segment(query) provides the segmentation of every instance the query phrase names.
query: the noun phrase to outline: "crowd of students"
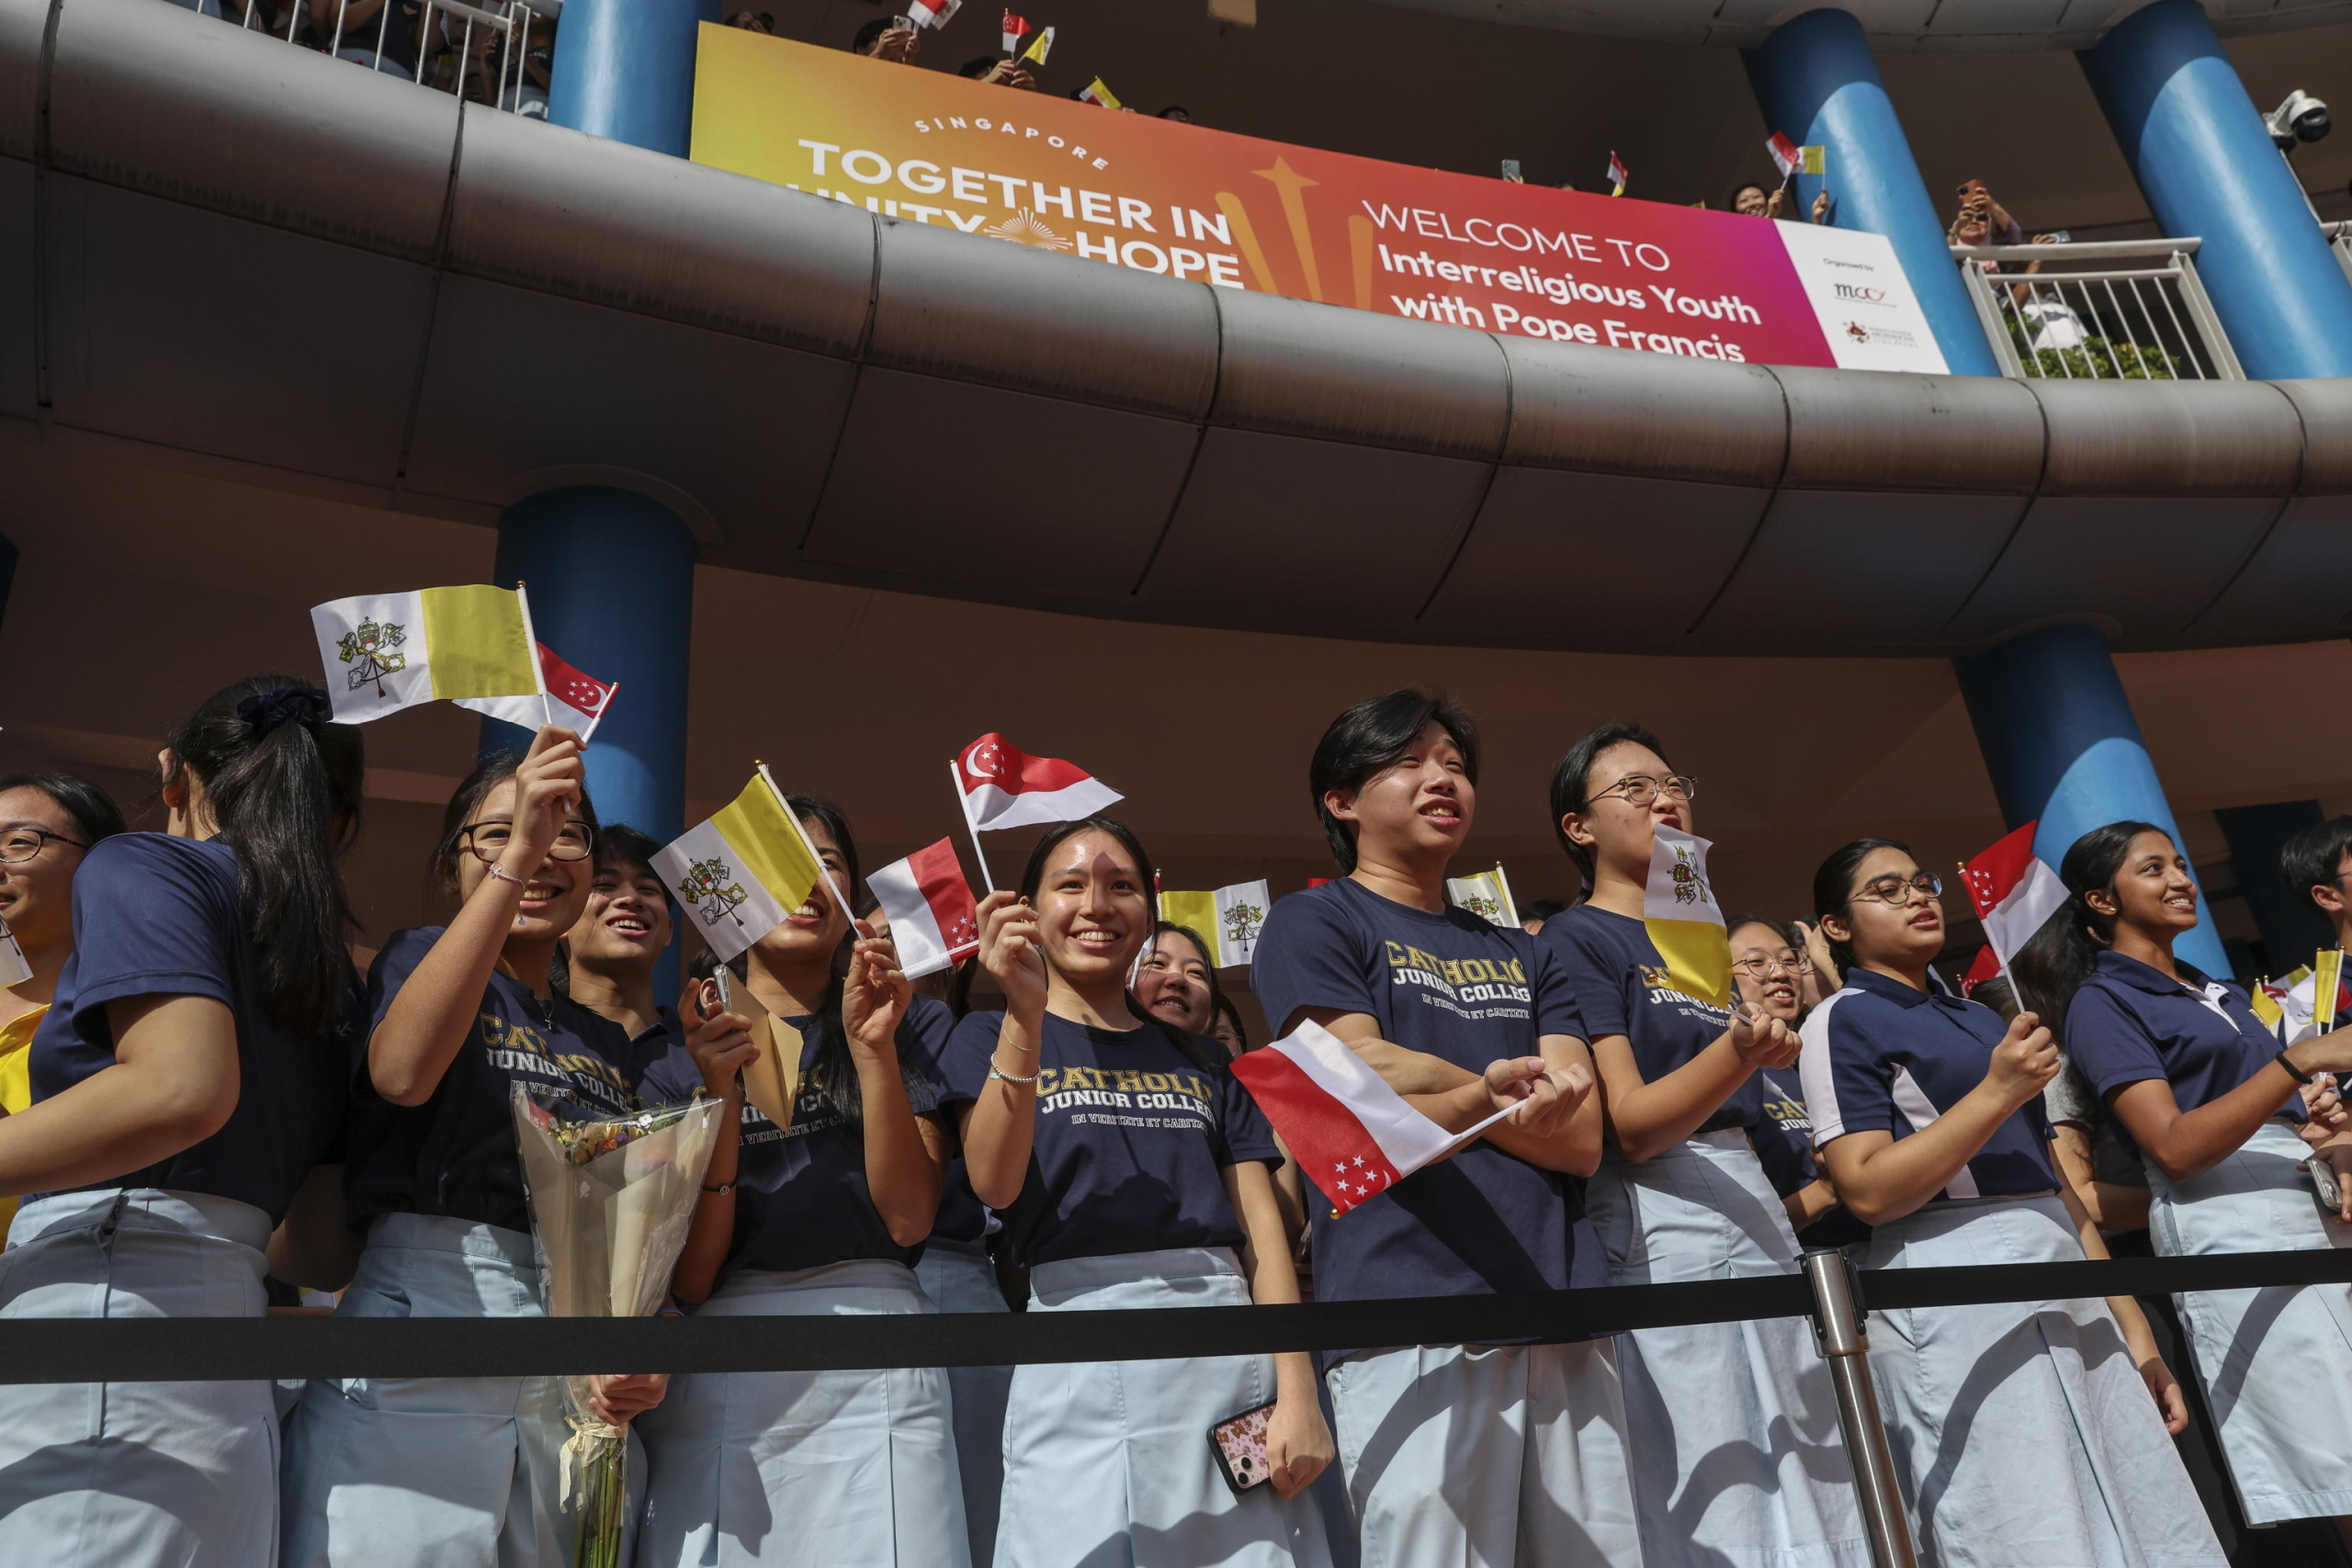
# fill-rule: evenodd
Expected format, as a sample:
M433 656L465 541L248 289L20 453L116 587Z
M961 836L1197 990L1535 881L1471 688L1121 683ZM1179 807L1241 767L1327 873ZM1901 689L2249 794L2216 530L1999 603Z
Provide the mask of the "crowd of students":
M0 778L0 906L32 966L0 1035L0 1191L22 1195L0 1263L0 1318L258 1316L276 1281L338 1292L345 1316L532 1317L544 1311L507 1100L515 1083L611 1111L706 1094L729 1107L672 1285L675 1311L742 1318L1008 1310L999 1264L1023 1271L1032 1313L1295 1303L1444 1296L1787 1274L1802 1245L1846 1246L1878 1269L2104 1257L2101 1231L2043 1107L2063 1066L2147 1163L2153 1245L2166 1255L2352 1246L2352 1201L2324 1213L2302 1168L2315 1159L2352 1178L2352 1138L2332 1075L2352 1070L2352 1033L2279 1046L2237 989L2173 959L2197 912L2188 863L2161 829L2122 821L2085 835L2061 867L2071 897L2014 965L2023 1011L1959 997L1930 967L1947 942L1939 879L1894 840L1861 839L1823 861L1808 924L1733 918L1730 1007L1678 984L1641 919L1656 828L1693 830L1696 785L1640 726L1605 725L1569 745L1550 784L1553 828L1589 891L1532 933L1449 906L1444 876L1476 819L1478 738L1450 700L1397 691L1342 713L1312 750L1309 793L1340 875L1274 905L1250 976L1277 1032L1317 1022L1446 1129L1510 1112L1483 1135L1335 1218L1227 1065L1246 1046L1205 941L1156 919L1152 859L1131 829L1101 816L1051 828L1013 886L980 902L978 953L941 997L904 976L839 808L789 798L830 877L727 971L702 956L673 1008L652 988L673 917L644 834L597 821L577 737L556 728L476 769L451 798L432 862L448 923L390 933L360 975L338 858L359 829L363 750L315 687L273 676L231 686L189 715L159 756L166 831L133 833L97 787L63 774ZM953 1568L1573 1564L1848 1568L1868 1553L1823 1365L1798 1321L1764 1319L1542 1343L1378 1346L1301 1354L970 1370L599 1376L594 1413L635 1433L633 1562ZM528 1377L0 1387L0 1550L8 1561L75 1565L557 1565L571 1561L555 1382ZM2173 1441L2191 1409L2137 1302L2125 1297L1878 1313L1871 1369L1924 1561L2042 1568L2222 1562ZM2248 1521L2352 1517L2352 1291L2339 1285L2184 1296L2194 1374ZM2352 925L2352 818L2290 846L2289 880L2345 933ZM1236 1491L1206 1438L1216 1424L1262 1410L1267 1483ZM769 1051L797 1055L798 1095L783 1126L747 1098L743 1069Z

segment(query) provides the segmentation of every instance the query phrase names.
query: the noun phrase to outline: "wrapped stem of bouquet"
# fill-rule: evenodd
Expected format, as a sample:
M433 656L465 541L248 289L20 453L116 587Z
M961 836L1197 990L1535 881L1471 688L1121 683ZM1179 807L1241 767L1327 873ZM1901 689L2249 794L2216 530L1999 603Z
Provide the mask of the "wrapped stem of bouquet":
M686 1235L725 1109L720 1101L703 1098L618 1117L588 1111L572 1101L544 1101L518 1083L511 1093L520 1158L550 1316L642 1316L660 1310ZM602 1422L591 1411L587 1376L564 1379L570 1438L563 1447L561 1506L579 1517L573 1568L619 1568L627 1511L626 1427Z

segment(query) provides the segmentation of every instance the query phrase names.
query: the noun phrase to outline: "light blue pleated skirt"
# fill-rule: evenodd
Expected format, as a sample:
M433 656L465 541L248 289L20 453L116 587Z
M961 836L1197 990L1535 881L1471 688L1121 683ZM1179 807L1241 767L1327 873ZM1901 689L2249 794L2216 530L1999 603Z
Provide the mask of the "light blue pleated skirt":
M1770 1319L1637 1330L1618 1337L1642 1548L1650 1568L1867 1568L1869 1553L1826 1364L1804 1319ZM1608 1156L1587 1188L1586 1205L1620 1284L1764 1278L1793 1272L1798 1249L1785 1215L1744 1131L1702 1134L1645 1163Z
M278 1424L269 1382L0 1386L0 1562L55 1568L249 1568L277 1561ZM132 1189L58 1195L26 1202L16 1214L0 1264L0 1320L254 1317L264 1315L268 1216L250 1205L205 1194Z
M1218 1473L1207 1439L1212 1426L1275 1397L1272 1356L1023 1366L1014 1372L1004 1428L1005 1486L994 1568L1329 1568L1329 1552L1320 1516L1307 1492L1284 1501L1262 1485L1237 1496ZM1047 1313L1250 1304L1250 1292L1234 1254L1227 1248L1182 1249L1067 1260L1033 1269L1031 1312Z
M2150 1393L2104 1301L2075 1300L1871 1312L1867 1321L1872 1376L1924 1562L1945 1568L2222 1568L2225 1559ZM1873 1229L1870 1266L1889 1269L2081 1261L2081 1244L2061 1200L2047 1196L1938 1203Z
M637 1568L747 1568L808 1564L831 1568L968 1568L968 1551L945 1374L935 1368L896 1370L690 1374L674 1379L663 1404L638 1419L650 1472L635 1560ZM767 1320L816 1315L929 1314L934 1310L903 1264L866 1258L791 1272L742 1271L728 1278L695 1315L741 1319L745 1334L790 1335L790 1325Z
M986 1565L992 1558L1003 1480L1002 1434L1012 1369L1009 1367L961 1367L948 1369L953 1427L972 1562ZM1010 1312L984 1243L932 1239L914 1269L925 1294L941 1312L1000 1314Z
M314 1379L306 1387L288 1427L283 1568L368 1568L397 1563L448 1568L564 1568L572 1536L559 1506L558 1458L565 1435L560 1380L539 1379ZM337 1316L513 1318L545 1316L534 1243L528 1235L445 1217L387 1213L375 1221Z
M2301 1517L2352 1515L2352 1284L2190 1293L2175 1298L2188 1332L2196 1369L2247 1520L2256 1525ZM2310 1152L2291 1126L2273 1121L2216 1168L2185 1183L2173 1184L2151 1163L2151 1238L2159 1255L2182 1256L2352 1247L2352 1228L2320 1210L2307 1176L2295 1168Z

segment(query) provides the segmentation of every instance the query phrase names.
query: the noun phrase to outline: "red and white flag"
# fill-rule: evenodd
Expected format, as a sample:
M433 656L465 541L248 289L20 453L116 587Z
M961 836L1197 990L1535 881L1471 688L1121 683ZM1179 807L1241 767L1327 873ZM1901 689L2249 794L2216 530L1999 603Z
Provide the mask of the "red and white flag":
M935 29L943 26L959 10L962 0L909 0L907 14L919 28L928 28Z
M978 950L976 903L961 872L951 840L944 839L867 876L868 886L885 912L902 972L910 979L946 969Z
M1798 172L1802 160L1801 149L1784 133L1775 130L1768 141L1768 150L1779 172L1785 177Z
M583 743L590 739L618 688L618 682L605 682L576 669L542 643L535 642L553 722L581 734ZM537 695L453 699L457 705L534 731L543 721L543 710Z
M956 759L956 773L967 821L975 831L1082 819L1124 797L1074 764L1059 759L1032 756L1012 746L997 732L989 732L969 744Z
M1607 176L1612 186L1612 196L1622 196L1629 179L1628 172L1618 154L1612 151L1610 155Z
M2006 972L2018 952L2066 900L2066 889L2056 873L2034 854L2032 847L2038 822L2030 822L1995 842L1962 866L1963 885L1984 928L1996 972Z
M1351 1049L1311 1020L1289 1036L1237 1058L1232 1068L1305 1171L1341 1214L1378 1195L1516 1110L1507 1107L1464 1134L1453 1134L1410 1105Z
M1017 54L1022 46L1022 40L1033 31L1032 24L1028 20L1007 10L1002 14L1001 29L1001 51L1009 57Z

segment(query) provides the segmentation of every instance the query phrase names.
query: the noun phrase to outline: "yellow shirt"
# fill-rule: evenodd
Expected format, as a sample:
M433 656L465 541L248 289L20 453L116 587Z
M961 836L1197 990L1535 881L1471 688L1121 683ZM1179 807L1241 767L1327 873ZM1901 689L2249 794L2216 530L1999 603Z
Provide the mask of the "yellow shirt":
M0 1026L0 1110L13 1115L28 1108L30 1103L28 1045L49 1008L43 1004ZM15 1197L0 1198L0 1236L4 1236L18 1205Z

